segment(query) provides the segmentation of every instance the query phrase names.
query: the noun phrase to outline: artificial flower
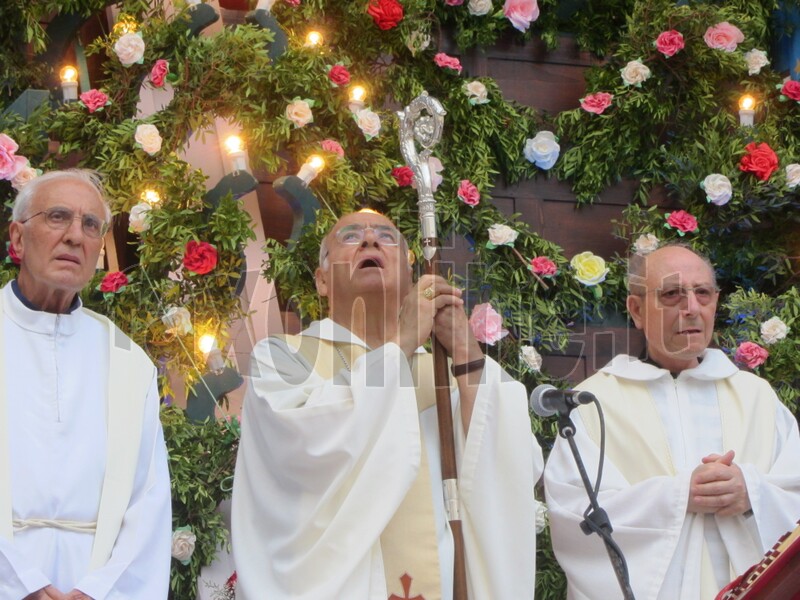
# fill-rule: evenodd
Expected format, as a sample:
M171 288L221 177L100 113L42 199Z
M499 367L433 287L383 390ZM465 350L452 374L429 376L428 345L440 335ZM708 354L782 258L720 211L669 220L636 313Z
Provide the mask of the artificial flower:
M392 168L391 174L399 187L406 187L412 185L414 180L413 176L413 172L411 168L407 166L403 166L399 167Z
M114 293L122 291L129 283L129 278L122 272L119 271L115 272L107 273L103 278L97 289L104 293Z
M507 245L512 247L518 236L518 232L508 226L503 224L495 223L488 228L488 234L489 240L487 243L487 248L494 249L500 246Z
M786 338L790 330L790 329L779 317L775 316L761 323L760 327L760 331L762 338L766 344L770 345Z
M311 109L313 105L313 101L296 97L287 106L285 112L285 116L294 124L296 128L301 128L314 120L313 114Z
M469 0L468 5L468 12L473 16L482 16L487 14L491 11L493 7L492 0Z
M28 163L28 159L23 156L17 156L16 152L19 148L18 144L10 137L4 133L0 133L0 179L13 180Z
M762 68L770 64L770 62L765 52L758 49L752 49L743 55L748 68L748 74L751 75L759 74Z
M535 274L541 276L551 277L556 275L558 271L557 266L552 260L544 256L538 256L530 259L529 269Z
M624 85L628 86L641 87L641 84L651 76L651 70L639 60L635 60L633 61L629 61L624 68L620 70Z
M381 128L381 121L378 114L367 108L363 108L354 113L354 117L358 126L361 130L368 141L379 135Z
M669 213L666 213L665 218L666 222L664 226L667 228L675 228L680 236L682 236L686 233L692 232L693 233L698 230L698 223L695 217L683 209Z
M455 71L460 74L462 70L462 66L458 58L452 57L442 52L439 52L434 57L434 61L436 65L443 68L447 68Z
M529 367L533 372L539 372L541 369L543 361L542 357L538 351L532 346L528 345L525 345L520 347L520 352L519 356L521 361Z
M735 26L726 21L710 27L706 31L703 38L709 48L722 50L726 52L732 52L736 50L738 44L743 42L745 38L742 32Z
M745 147L746 153L740 160L739 169L744 172L748 172L753 173L756 177L762 181L767 181L770 177L778 168L779 164L778 157L767 143L759 143L751 142Z
M163 59L158 59L153 66L149 75L149 79L154 87L161 87L164 85L165 79L169 72L169 64L167 60Z
M344 150L340 143L332 139L324 139L320 144L321 148L326 151L335 154L340 158L344 158Z
M149 214L152 209L152 205L148 202L140 202L131 208L129 215L129 230L136 233L141 233L150 229Z
M765 363L770 353L764 348L757 344L752 342L743 342L738 347L735 354L735 361L751 369L753 369Z
M334 64L328 71L328 77L332 84L339 86L345 85L349 83L351 78L350 74L346 67L340 64Z
M80 104L88 109L89 114L97 111L101 111L104 107L110 103L109 98L106 94L96 89L91 89L79 95Z
M524 156L527 160L543 170L547 170L553 167L557 160L560 154L560 146L557 139L553 133L549 131L540 131L533 138L527 139L523 151Z
M647 233L639 236L633 243L633 249L636 254L643 256L652 252L658 248L660 244L660 241L658 237L651 233Z
M536 0L505 0L503 8L503 14L511 23L514 28L522 32L526 32L530 26L530 24L538 19L540 13L538 5Z
M158 130L157 127L151 124L141 124L137 126L134 137L135 141L139 144L146 153L152 156L160 150L162 145L162 139Z
M481 81L476 80L462 84L462 88L464 92L468 97L468 102L472 105L476 105L488 103L489 100L486 86Z
M415 56L429 47L431 42L431 38L429 34L420 30L416 30L410 33L406 41L406 46L414 57Z
M184 565L188 565L195 550L196 536L189 526L178 527L173 533L172 541L171 556Z
M668 58L674 55L685 47L684 39L682 34L674 29L660 33L659 35L654 43L656 49L666 57Z
M718 206L722 206L728 203L732 196L732 186L730 180L725 176L721 174L710 174L700 183L700 187L705 191L706 195L707 201Z
M403 18L404 14L403 7L397 0L370 0L367 12L372 17L375 24L383 31L395 28Z
M216 267L218 258L217 251L214 246L206 242L199 242L192 240L186 244L183 260L184 267L189 271L202 275L209 273Z
M612 104L613 98L612 94L604 92L599 92L594 94L589 94L580 100L581 108L588 112L597 114L601 114Z
M162 321L167 328L166 333L182 336L190 334L193 330L190 312L184 307L171 306L161 318Z
M11 184L14 189L18 191L22 189L25 185L40 175L42 171L32 168L27 161L25 165L11 180Z
M483 303L475 306L470 316L469 321L470 326L475 337L479 342L490 345L493 345L501 339L509 334L508 330L502 328L502 318L492 307L489 303Z
M778 86L780 90L782 100L789 99L800 102L800 82L792 79L787 79L782 85Z
M795 188L800 182L800 164L796 163L793 163L786 166L785 170L787 187L791 189Z
M475 206L479 204L480 200L480 192L476 186L468 179L464 179L460 181L457 191L457 196L461 201L470 206Z
M145 49L145 44L139 32L134 33L125 33L116 41L113 48L122 65L128 67L136 63L142 63Z
M575 278L581 283L589 287L598 285L604 281L610 269L606 267L605 260L589 251L585 251L574 256L570 262L570 266L575 270Z

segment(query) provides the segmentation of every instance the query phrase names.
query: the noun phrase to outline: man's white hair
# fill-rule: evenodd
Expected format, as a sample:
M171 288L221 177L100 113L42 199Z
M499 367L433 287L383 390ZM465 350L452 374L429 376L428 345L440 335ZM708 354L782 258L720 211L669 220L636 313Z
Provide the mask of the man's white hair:
M31 202L35 198L39 188L49 182L60 181L72 181L85 183L96 191L103 204L105 223L111 223L111 211L106 198L100 175L94 170L74 168L64 170L50 171L27 182L18 193L13 204L12 217L13 221L20 221L29 216L28 213Z

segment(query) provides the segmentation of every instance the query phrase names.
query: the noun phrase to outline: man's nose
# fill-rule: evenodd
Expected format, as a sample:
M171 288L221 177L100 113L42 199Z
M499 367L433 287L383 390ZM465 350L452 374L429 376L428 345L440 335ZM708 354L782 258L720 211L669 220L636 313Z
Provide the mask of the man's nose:
M78 243L82 241L85 236L83 229L82 218L81 216L75 216L64 232L64 239L71 242Z
M692 314L699 312L701 306L693 289L687 289L684 296L681 300L686 306L685 311Z

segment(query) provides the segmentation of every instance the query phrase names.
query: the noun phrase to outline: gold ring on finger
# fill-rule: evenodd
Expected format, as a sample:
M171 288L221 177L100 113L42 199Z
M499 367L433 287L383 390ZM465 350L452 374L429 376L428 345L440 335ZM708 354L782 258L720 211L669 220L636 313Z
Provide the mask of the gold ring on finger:
M431 286L426 288L423 291L423 296L428 300L433 300L435 296L434 286Z

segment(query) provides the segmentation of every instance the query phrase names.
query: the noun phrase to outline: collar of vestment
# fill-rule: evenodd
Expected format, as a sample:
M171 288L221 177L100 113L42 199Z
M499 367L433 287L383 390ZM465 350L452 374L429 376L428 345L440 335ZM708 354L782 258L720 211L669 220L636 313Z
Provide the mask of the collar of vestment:
M80 309L82 305L80 299L76 297L67 313L52 313L37 309L22 293L14 279L10 285L6 285L2 291L6 315L23 329L36 333L52 335L56 330L59 335L73 335L77 329L80 319L84 317Z
M319 321L315 321L310 324L308 328L301 332L301 335L337 343L345 343L362 347L368 350L372 350L369 345L360 338L345 327L328 318ZM415 352L418 353L427 353L423 347L418 347Z
M725 379L737 373L739 370L720 349L706 349L701 356L700 364L693 368L684 370L678 375L678 379L694 379L704 381L715 381ZM635 381L653 381L666 377L672 378L671 373L667 370L625 354L619 354L610 363L601 369L602 372L624 379Z

